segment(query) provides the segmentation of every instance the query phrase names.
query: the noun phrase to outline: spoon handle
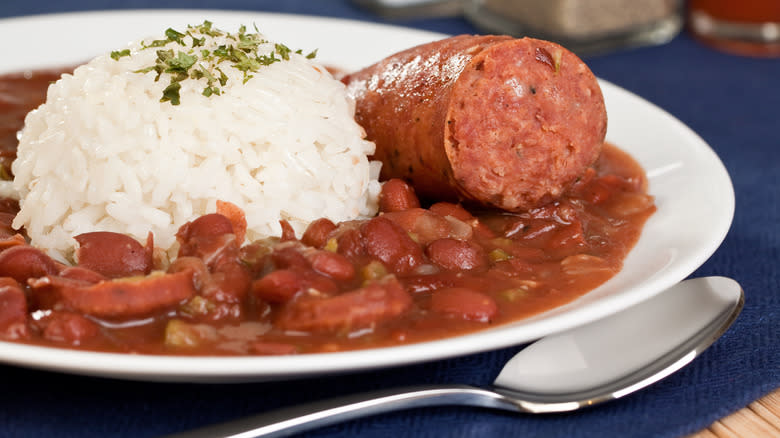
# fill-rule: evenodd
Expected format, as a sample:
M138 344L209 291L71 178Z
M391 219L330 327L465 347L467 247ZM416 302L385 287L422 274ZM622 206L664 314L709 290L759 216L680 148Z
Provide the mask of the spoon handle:
M422 407L448 405L462 405L503 409L519 413L519 407L504 396L489 390L466 385L432 385L402 388L355 394L293 406L202 428L169 435L162 438L228 438L279 437L358 418L393 411Z

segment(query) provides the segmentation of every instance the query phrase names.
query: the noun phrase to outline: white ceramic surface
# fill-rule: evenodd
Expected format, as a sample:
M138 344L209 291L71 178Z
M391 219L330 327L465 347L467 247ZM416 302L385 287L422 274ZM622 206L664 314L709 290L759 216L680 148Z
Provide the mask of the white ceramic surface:
M384 367L464 355L519 344L581 325L620 311L653 296L688 276L718 248L730 226L734 211L734 193L729 176L719 158L702 139L674 117L650 103L606 81L601 81L610 120L607 139L633 155L646 169L658 209L647 223L641 238L625 262L624 269L609 282L569 304L525 320L473 334L407 346L328 354L263 357L178 357L94 353L0 342L0 363L81 374L143 380L206 382L275 380ZM167 27L180 28L207 20L223 30L254 24L270 38L306 52L317 49L320 62L350 70L366 66L396 51L445 36L440 34L396 27L336 19L236 11L156 10L45 15L0 20L0 42L23 40L23 44L5 44L0 59L0 73L79 63L100 53L122 48L127 42L163 32Z

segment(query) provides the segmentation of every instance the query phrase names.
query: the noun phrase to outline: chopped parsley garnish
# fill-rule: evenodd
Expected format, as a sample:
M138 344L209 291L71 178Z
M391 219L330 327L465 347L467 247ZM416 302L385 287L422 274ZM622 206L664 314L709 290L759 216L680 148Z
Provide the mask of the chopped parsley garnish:
M181 86L180 82L176 81L176 82L172 81L170 85L169 85L164 89L162 98L159 100L162 102L170 101L172 105L179 105L180 101L180 97L179 93Z
M111 59L117 60L121 58L121 57L130 56L130 50L128 49L123 49L125 50L117 51L112 51L110 55Z
M156 48L157 57L154 65L137 70L136 73L156 72L155 82L165 75L171 81L164 90L160 102L169 102L173 105L180 105L181 82L190 79L198 80L205 79L206 85L202 91L203 96L221 95L222 89L228 82L228 77L223 70L227 65L243 73L243 84L249 80L263 67L278 62L289 60L292 53L303 55L301 50L294 51L282 44L275 44L273 50L263 54L259 53L260 46L267 43L255 26L255 32L248 33L245 26L241 26L236 34L226 33L213 27L211 22L205 20L202 24L195 26L187 26L186 32L182 33L170 28L165 31L165 39L154 40L147 44L142 45L141 50ZM228 42L210 50L204 48L207 38L223 37ZM121 51L114 51L109 55L115 60L131 55L129 48ZM177 43L181 49L161 49L171 43ZM313 59L316 55L316 50L304 56L308 59Z

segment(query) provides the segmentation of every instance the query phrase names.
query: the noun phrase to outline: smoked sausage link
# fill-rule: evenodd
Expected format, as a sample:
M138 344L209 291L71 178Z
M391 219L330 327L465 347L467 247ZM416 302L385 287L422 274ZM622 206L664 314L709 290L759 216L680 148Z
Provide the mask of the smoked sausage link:
M419 196L437 200L468 200L510 211L523 211L560 197L598 157L606 134L607 118L602 92L593 73L576 55L555 43L529 38L516 39L506 36L483 36L461 35L407 49L342 79L356 102L356 119L366 131L367 138L377 144L374 159L382 162L381 179L401 178L411 182Z

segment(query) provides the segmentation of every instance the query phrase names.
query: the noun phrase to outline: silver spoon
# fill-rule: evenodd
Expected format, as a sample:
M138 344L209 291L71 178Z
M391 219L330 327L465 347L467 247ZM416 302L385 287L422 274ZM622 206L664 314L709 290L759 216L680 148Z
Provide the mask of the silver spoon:
M544 338L528 346L508 361L490 388L482 388L464 385L419 386L378 391L308 403L172 435L168 438L239 438L283 436L356 418L390 411L438 405L465 405L500 409L520 413L548 413L570 411L619 398L652 384L678 370L691 361L725 332L742 309L744 298L742 289L736 281L723 277L706 277L684 281L654 297L633 307L592 323Z

